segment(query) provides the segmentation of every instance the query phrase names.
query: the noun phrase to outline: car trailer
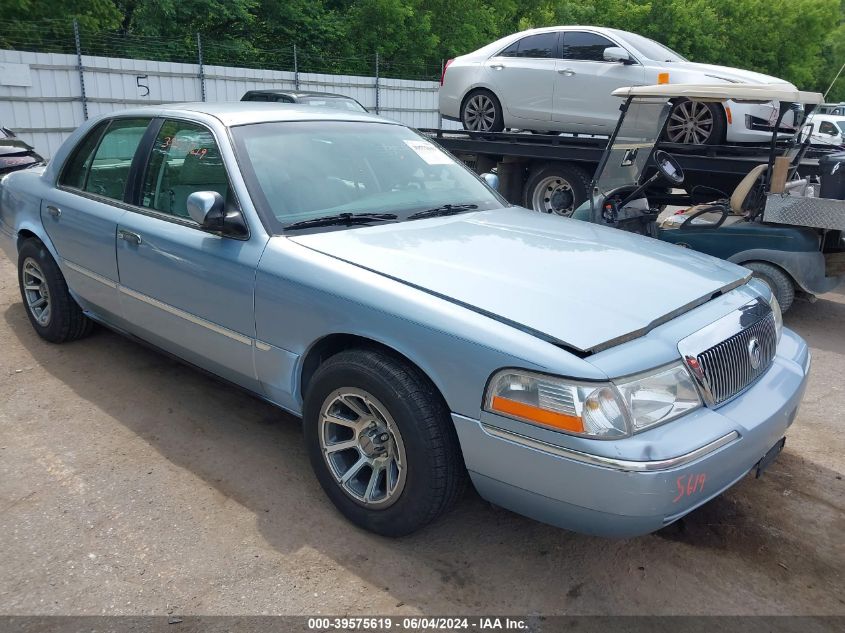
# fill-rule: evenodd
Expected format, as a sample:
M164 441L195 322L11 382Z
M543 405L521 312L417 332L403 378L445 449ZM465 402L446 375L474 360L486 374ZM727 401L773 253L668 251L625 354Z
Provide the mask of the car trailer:
M567 215L587 199L591 180L605 150L609 139L600 137L550 135L523 133L495 133L423 128L419 130L480 174L495 169L499 179L499 190L509 202L544 212L552 212ZM730 192L755 166L768 163L771 145L693 145L662 142L659 146L677 159L687 176L684 186L687 195L667 192L665 203L680 204L694 203L694 191L701 188L704 199L713 198L714 191ZM809 151L800 164L800 175L807 177L819 175L819 157L827 153L824 149ZM555 191L556 199L549 199L544 193L550 187ZM650 199L659 202L660 192L650 192Z

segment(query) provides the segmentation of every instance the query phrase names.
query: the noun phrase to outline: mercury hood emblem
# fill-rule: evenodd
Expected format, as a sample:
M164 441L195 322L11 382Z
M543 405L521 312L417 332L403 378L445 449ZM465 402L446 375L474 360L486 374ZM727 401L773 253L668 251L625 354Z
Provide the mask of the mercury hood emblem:
M755 370L760 367L761 359L761 349L759 341L756 337L752 337L748 343L748 353L751 366Z

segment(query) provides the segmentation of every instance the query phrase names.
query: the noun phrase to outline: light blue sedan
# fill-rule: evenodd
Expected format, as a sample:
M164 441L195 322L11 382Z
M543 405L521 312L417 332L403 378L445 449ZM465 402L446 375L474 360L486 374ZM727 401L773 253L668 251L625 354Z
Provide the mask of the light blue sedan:
M811 357L803 340L782 326L779 307L768 289L741 267L649 238L510 206L470 170L410 128L372 116L306 107L242 103L166 106L126 111L88 122L71 137L46 167L13 173L0 182L0 243L18 268L23 305L37 334L57 344L87 335L95 322L148 342L302 417L305 441L317 477L332 503L355 524L385 535L406 535L435 519L456 502L468 478L484 499L568 530L627 537L659 529L718 495L756 468L758 473L778 454L804 391Z

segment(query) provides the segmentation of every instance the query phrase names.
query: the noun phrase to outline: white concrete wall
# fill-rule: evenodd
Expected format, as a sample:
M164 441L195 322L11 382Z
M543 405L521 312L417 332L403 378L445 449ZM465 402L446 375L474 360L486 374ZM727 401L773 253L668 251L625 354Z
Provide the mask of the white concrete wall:
M46 157L51 157L63 140L84 120L81 84L75 55L40 53L0 50L0 125L13 130ZM202 100L198 65L83 55L82 59L88 117L138 105ZM379 80L379 114L414 127L441 128L437 102L438 82L391 79ZM206 101L237 101L249 89L294 88L294 72L215 66L204 66ZM375 79L371 77L300 73L300 89L342 93L355 98L371 111L375 111L376 101ZM456 127L453 123L443 121L443 126Z

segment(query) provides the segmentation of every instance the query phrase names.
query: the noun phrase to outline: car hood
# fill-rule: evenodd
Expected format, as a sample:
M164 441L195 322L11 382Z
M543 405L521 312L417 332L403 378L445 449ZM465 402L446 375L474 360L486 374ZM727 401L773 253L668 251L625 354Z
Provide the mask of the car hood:
M713 79L736 83L765 84L786 84L795 88L792 84L782 79L756 72L731 67L691 62L679 62L678 64L682 69L693 72L700 73L706 76L707 83L712 83ZM671 74L671 66L669 68Z
M378 273L482 313L548 340L583 352L596 351L634 337L728 289L744 283L750 273L739 266L660 241L572 219L546 215L516 207L504 209L289 237L295 242L319 252Z

